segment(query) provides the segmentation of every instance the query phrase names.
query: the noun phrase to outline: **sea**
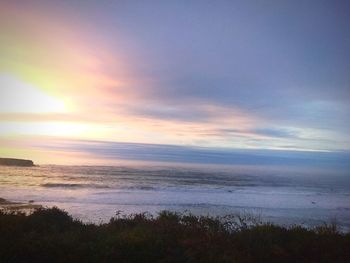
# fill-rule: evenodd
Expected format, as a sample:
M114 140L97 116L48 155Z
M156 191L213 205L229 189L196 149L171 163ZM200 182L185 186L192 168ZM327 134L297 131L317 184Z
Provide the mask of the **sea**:
M0 197L15 202L31 202L49 207L57 206L69 212L72 216L85 222L101 223L106 222L117 214L129 214L146 212L155 215L163 210L200 215L219 216L242 214L256 217L263 221L287 226L296 224L311 227L328 223L336 223L341 231L350 231L350 178L347 172L342 173L313 169L299 169L295 167L257 166L233 166L154 164L130 164L114 166L85 166L43 165L31 167L12 167L0 166Z

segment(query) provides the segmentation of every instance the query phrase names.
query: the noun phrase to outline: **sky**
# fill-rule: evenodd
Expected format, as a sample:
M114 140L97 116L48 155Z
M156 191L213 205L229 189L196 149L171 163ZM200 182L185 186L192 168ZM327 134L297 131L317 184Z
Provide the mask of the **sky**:
M237 160L249 153L242 163L257 161L256 154L263 155L273 163L271 156L312 156L350 156L350 71L350 5L348 1L180 1L64 1L0 0L0 156L34 159L41 163L62 163L111 158L164 160L198 161L197 155L202 155L200 162L224 159Z

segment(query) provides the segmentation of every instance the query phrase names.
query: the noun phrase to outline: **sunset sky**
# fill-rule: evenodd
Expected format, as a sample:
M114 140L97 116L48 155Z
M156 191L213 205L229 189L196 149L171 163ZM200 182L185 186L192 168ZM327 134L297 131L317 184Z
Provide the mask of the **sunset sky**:
M350 5L348 1L112 1L32 1L0 0L0 156L33 159L40 163L63 163L69 161L115 158L138 159L143 149L151 155L164 157L194 155L204 149L208 152L240 152L297 154L307 152L326 154L348 154L350 149Z

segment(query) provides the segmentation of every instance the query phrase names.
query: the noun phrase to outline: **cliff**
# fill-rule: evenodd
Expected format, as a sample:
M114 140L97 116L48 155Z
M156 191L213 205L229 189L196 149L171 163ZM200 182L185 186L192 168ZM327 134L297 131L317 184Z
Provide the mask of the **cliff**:
M8 158L0 158L0 165L10 166L14 166L29 167L34 166L34 165L33 161L29 160L20 159Z

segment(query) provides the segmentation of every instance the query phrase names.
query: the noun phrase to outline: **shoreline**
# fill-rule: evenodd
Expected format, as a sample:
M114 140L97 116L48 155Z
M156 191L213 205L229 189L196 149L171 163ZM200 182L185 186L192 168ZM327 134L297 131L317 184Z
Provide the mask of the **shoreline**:
M75 219L88 224L97 224L106 223L117 213L124 216L129 216L137 214L148 214L152 216L156 216L163 211L167 211L172 213L185 214L189 214L200 217L205 216L216 218L235 217L240 216L253 218L263 224L270 224L286 228L297 226L310 230L327 225L331 225L335 224L337 226L337 230L341 233L350 233L350 229L348 225L343 225L335 218L330 218L327 220L316 220L320 222L299 223L292 219L286 221L282 218L268 216L264 216L260 210L259 214L256 210L242 209L225 213L211 213L207 211L202 213L192 209L176 209L168 208L165 206L161 209L156 210L152 209L148 209L131 211L116 206L114 210L107 204L105 205L108 209L101 210L96 207L92 207L87 210L88 214L84 214L76 210L77 203L69 204L76 208L75 209L66 204L58 202L50 202L36 203L32 200L26 201L13 201L0 197L0 211L3 211L11 213L15 213L19 212L29 215L39 209L49 209L56 208L65 211Z
M43 208L43 206L39 204L34 204L34 201L30 200L27 203L23 202L16 202L10 201L6 199L0 197L0 211L22 212L28 213L31 212L36 209Z

